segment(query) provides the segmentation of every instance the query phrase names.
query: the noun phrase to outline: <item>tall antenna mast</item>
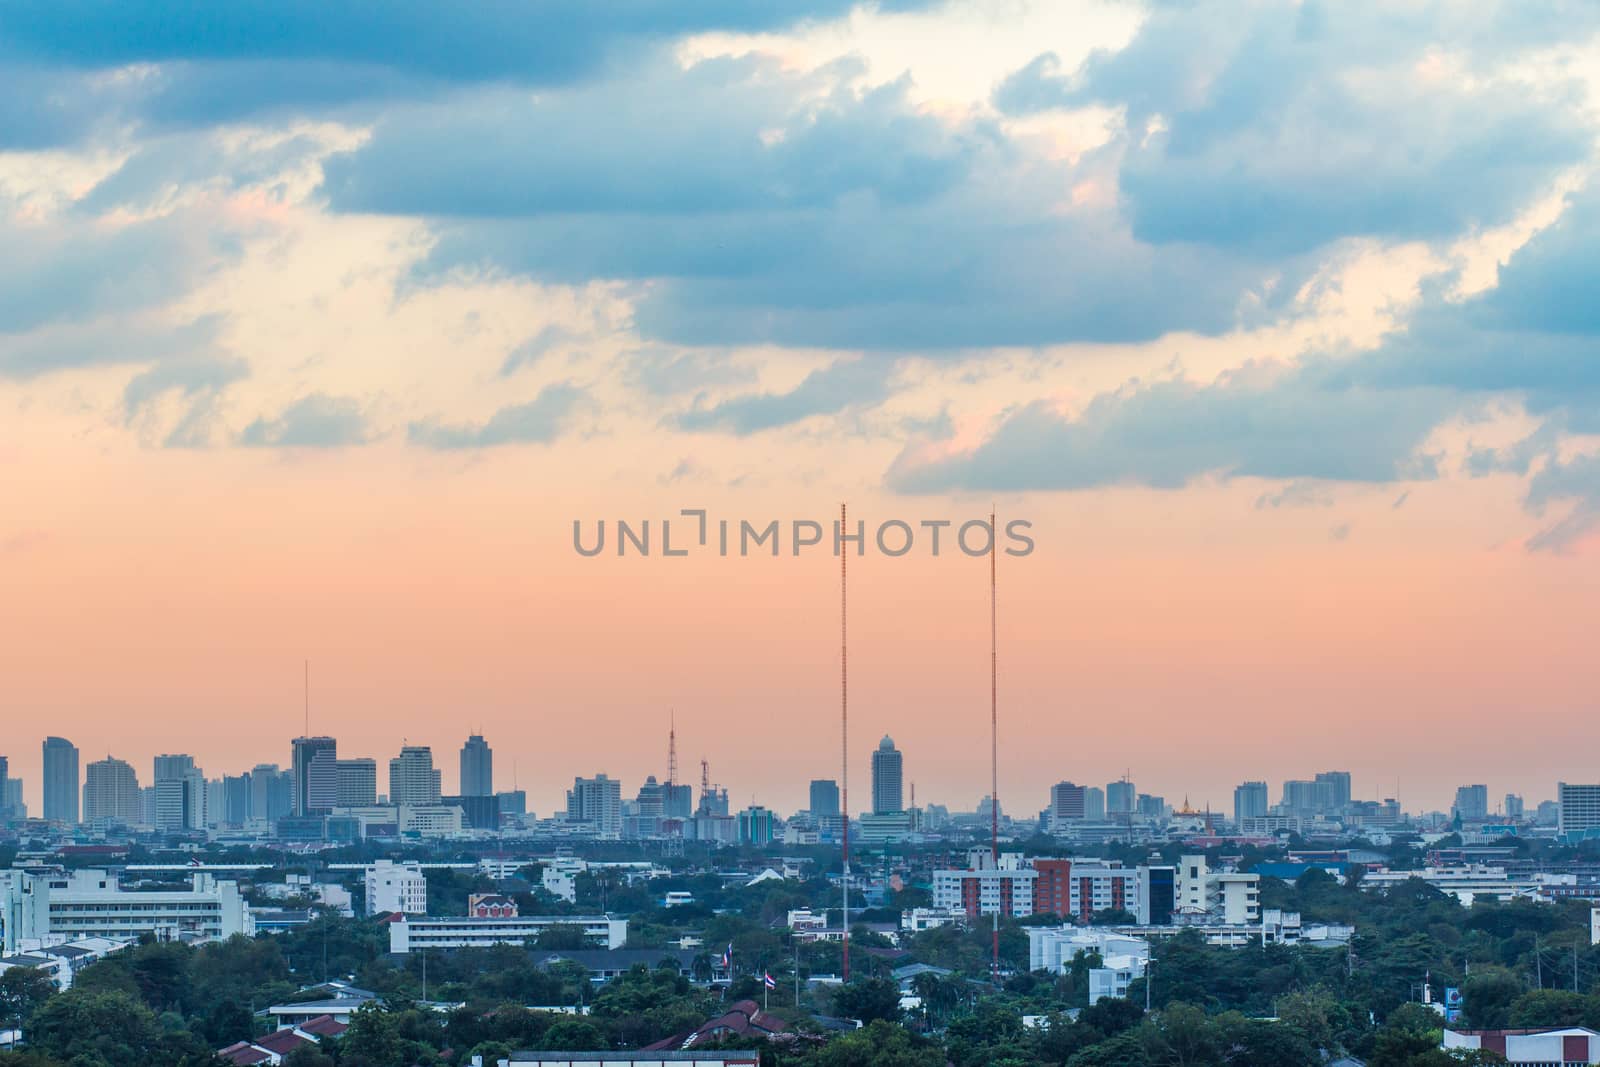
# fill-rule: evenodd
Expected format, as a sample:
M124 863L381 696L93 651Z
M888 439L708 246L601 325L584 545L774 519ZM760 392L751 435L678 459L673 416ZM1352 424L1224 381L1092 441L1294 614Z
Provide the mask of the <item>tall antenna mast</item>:
M999 801L998 796L997 665L997 532L995 511L990 514L991 544L990 558L991 628L991 798L992 860L999 879L998 824ZM1000 967L998 926L999 908L997 904L993 926L992 949L993 978L998 984Z
M841 617L841 790L842 824L842 980L848 984L850 976L849 941L849 889L850 873L848 785L848 685L847 662L847 546L844 539L846 532L846 505L841 502L841 516L839 529Z
M668 785L676 785L677 763L675 740L675 713L669 710L670 719L669 736L669 758L667 776Z

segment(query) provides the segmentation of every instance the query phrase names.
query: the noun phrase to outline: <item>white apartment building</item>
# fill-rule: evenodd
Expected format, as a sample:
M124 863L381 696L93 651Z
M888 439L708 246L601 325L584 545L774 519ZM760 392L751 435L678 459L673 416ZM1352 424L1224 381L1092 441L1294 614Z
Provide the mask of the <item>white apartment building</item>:
M1234 926L1252 925L1260 923L1259 874L1210 871L1205 855L1185 855L1180 858L1174 881L1174 921L1181 924L1213 923Z
M1559 833L1581 835L1591 831L1600 832L1600 784L1571 784L1563 782L1558 784Z
M901 929L907 932L916 933L948 925L964 925L968 918L965 912L961 910L917 907L903 911L901 918Z
M1032 867L1014 866L970 870L938 870L933 874L932 907L942 910L958 910L969 916L1000 914L1018 918L1033 914L1034 886L1039 874Z
M165 891L123 890L116 875L100 870L55 870L0 870L0 914L4 949L8 954L25 945L42 947L94 937L128 942L148 933L159 940L207 941L224 939L234 934L255 935L254 920L234 881L219 881L209 873L194 873L189 890Z
M524 943L552 926L580 926L593 947L610 949L623 948L627 939L628 920L601 916L521 916L501 918L480 918L460 916L444 918L407 918L390 924L391 952L402 953L433 948L450 949Z
M1066 973L1079 952L1092 953L1101 957L1102 966L1089 971L1089 1001L1091 1005L1106 997L1125 997L1132 981L1145 975L1151 953L1150 943L1144 939L1099 929L1068 926L1055 928L1029 928L1030 970L1047 970L1053 973Z
M1364 891L1387 890L1415 878L1455 897L1464 906L1469 906L1478 898L1504 902L1521 897L1536 895L1541 888L1551 884L1575 884L1575 876L1534 876L1526 878L1511 878L1504 868L1478 864L1466 864L1409 870L1393 871L1386 869L1365 873L1359 885Z
M464 814L459 806L434 804L426 805L400 805L397 810L398 825L401 834L416 834L421 837L446 837L462 833L464 829Z
M421 868L417 863L395 863L389 860L380 860L364 869L365 892L365 914L370 916L397 912L409 915L427 915L427 880Z

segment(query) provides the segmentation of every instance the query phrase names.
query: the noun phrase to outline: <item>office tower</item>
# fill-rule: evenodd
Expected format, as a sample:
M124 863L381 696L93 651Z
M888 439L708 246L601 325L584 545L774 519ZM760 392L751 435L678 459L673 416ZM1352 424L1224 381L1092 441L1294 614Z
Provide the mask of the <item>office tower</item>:
M352 807L371 806L377 803L376 783L377 779L376 760L370 758L342 759L336 761L336 807Z
M1317 800L1322 814L1336 815L1342 814L1351 801L1351 774L1345 771L1329 771L1317 774L1314 781L1319 790Z
M1463 821L1484 821L1488 816L1488 797L1486 784L1475 784L1458 787L1453 808L1454 816Z
M497 792L496 796L499 801L499 809L502 814L520 816L527 814L526 799L526 792L521 789Z
M0 821L9 818L15 820L25 820L28 816L28 811L24 798L24 780L11 776L6 779L4 785L4 794L0 796Z
M79 751L71 742L63 738L51 736L45 739L42 746L43 764L43 816L48 821L75 825L79 820L80 781L79 770Z
M302 817L329 813L337 802L337 741L330 737L298 737L292 741L292 764L293 784L291 814Z
M223 825L238 827L242 826L251 818L252 776L248 773L236 776L223 776L220 803L214 811Z
M1085 788L1068 781L1063 781L1051 787L1049 808L1047 810L1049 826L1066 821L1082 821L1085 817Z
M1592 836L1591 831L1600 830L1600 784L1570 784L1558 782L1558 832L1562 835ZM1540 809L1542 814L1544 807L1542 803Z
M257 764L250 772L250 794L249 817L275 823L278 819L291 815L293 810L294 778L292 771L280 770L277 764Z
M687 783L664 783L662 787L664 800L664 815L668 818L686 819L693 815L693 788Z
M813 819L836 818L840 815L840 791L837 781L830 779L811 780L809 791L809 811Z
M427 746L408 746L403 746L398 756L389 760L389 801L390 805L425 806L439 805L441 796L441 772L433 767L431 748Z
M664 784L658 782L652 774L640 788L635 801L638 817L657 820L663 816L665 809L665 795Z
M1109 815L1114 815L1130 813L1135 810L1137 794L1135 784L1126 778L1110 783L1106 786L1106 807Z
M1286 780L1283 785L1282 799L1280 806L1282 814L1305 817L1312 817L1319 813L1319 790L1316 782L1311 780ZM1326 795L1325 787L1320 794Z
M1167 813L1167 806L1163 796L1139 793L1136 798L1135 809L1139 815L1155 819L1165 818Z
M1084 818L1089 821L1105 821L1107 813L1107 806L1105 792L1098 787L1085 787L1084 796Z
M7 756L0 756L0 822L5 821L10 815L6 799L9 787L9 769Z
M205 829L207 821L207 788L203 773L196 767L192 757L186 754L165 754L154 758L155 824L157 829L169 831L184 831Z
M592 778L575 777L574 787L567 792L567 818L572 821L592 823L598 833L614 835L621 832L621 788L618 780L608 778L605 774L599 774Z
M467 739L460 752L460 770L459 793L464 796L487 796L493 794L493 751L481 735L473 734Z
M1266 781L1246 781L1235 788L1233 799L1233 816L1236 824L1246 819L1266 817L1268 810L1268 787Z
M886 734L871 757L872 799L872 814L883 814L896 813L904 810L903 793L903 755L896 748L891 738Z
M1504 814L1507 819L1513 821L1522 821L1525 817L1525 807L1523 799L1520 795L1507 793L1504 800Z
M85 782L83 790L83 816L85 821L109 820L132 824L140 823L143 815L140 789L134 768L125 761L108 756L104 759L88 763L85 769Z
M759 846L770 844L774 836L774 816L770 810L760 805L751 805L737 814L737 836L741 843Z

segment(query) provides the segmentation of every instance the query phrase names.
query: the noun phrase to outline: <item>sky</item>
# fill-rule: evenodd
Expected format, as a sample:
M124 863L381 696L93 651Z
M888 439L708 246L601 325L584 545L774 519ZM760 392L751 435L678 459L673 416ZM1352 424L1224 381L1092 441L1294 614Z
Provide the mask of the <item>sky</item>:
M747 556L615 556L615 522L709 521L851 521L1024 520L1034 551L997 557L1001 806L1036 813L1056 780L1100 785L1127 772L1143 790L1228 811L1235 783L1350 769L1356 796L1445 809L1462 782L1547 800L1560 780L1595 781L1600 738L1600 231L1600 9L1587 2L1241 2L1228 8L1159 0L781 0L318 3L14 0L0 19L0 748L38 811L40 741L51 733L149 772L155 753L187 751L214 777L277 761L308 722L350 755L388 760L403 742L432 745L449 792L468 731L495 747L497 782L550 813L575 775L665 776L668 723L676 723L680 779L698 780L702 758L734 802L803 808L809 779L840 774L839 563L829 548ZM868 796L867 753L888 733L921 800L970 811L988 791L989 563L921 540L906 554L849 558L851 804ZM614 540L592 559L573 548L604 519Z

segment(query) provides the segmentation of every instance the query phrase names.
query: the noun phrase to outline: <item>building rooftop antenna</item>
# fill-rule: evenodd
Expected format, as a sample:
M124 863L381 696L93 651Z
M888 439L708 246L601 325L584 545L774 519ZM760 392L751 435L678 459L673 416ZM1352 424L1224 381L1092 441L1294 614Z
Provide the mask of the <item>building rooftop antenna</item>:
M669 755L667 775L667 785L676 785L677 763L675 739L675 712L669 709Z

